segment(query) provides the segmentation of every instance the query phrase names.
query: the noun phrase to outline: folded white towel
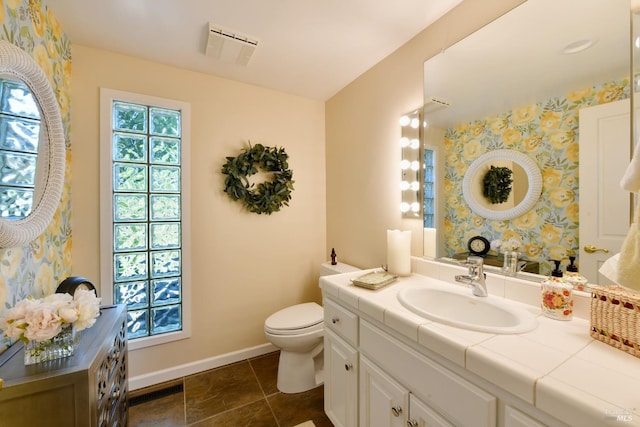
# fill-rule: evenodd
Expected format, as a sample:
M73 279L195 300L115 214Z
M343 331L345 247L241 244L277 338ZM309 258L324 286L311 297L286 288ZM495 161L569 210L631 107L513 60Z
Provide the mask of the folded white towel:
M614 283L619 285L618 278L618 263L620 254L617 253L606 260L599 269L599 273L601 274Z
M640 291L640 204L635 209L634 220L630 227L629 231L621 248L617 265L617 283L629 289Z
M632 159L623 176L620 183L622 188L627 191L636 193L640 193L640 144L632 151L634 151Z

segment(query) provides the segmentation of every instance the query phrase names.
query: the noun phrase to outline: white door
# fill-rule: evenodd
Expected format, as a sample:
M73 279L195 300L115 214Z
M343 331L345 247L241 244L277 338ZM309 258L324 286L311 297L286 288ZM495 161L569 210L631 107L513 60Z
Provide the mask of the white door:
M599 274L598 270L605 260L618 252L627 234L631 220L631 194L620 187L620 181L630 161L630 100L624 100L582 109L579 116L579 145L579 224L580 228L579 237L580 250L578 257L581 274L594 284L611 284L610 280ZM589 246L596 249L595 253L589 250Z
M360 365L360 426L365 427L404 427L407 418L408 406L408 390L389 377L370 361L361 356Z

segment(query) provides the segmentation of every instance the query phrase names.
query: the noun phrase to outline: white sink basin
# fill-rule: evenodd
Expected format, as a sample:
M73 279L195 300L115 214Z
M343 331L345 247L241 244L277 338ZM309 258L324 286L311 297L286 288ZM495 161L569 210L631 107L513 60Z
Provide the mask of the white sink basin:
M471 330L499 334L513 334L526 332L537 328L535 316L515 302L493 296L483 297L475 297L468 288L460 288L454 284L446 287L430 285L401 289L398 294L398 301L410 311L424 318L448 325Z

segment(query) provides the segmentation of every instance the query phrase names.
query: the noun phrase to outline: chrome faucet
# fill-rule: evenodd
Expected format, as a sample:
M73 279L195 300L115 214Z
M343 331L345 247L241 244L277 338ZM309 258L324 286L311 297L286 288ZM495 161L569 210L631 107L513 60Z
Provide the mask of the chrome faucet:
M455 275L455 281L466 284L472 287L472 294L479 297L487 297L488 295L485 279L486 275L483 271L483 258L476 256L468 256L466 264L468 267L468 275Z

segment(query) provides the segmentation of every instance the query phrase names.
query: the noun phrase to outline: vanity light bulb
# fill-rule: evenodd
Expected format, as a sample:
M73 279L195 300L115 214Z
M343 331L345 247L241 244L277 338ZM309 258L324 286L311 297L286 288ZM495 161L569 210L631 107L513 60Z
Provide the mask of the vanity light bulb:
M408 167L412 167L412 165L410 161L405 159L401 161L400 166L402 170L406 170L410 168Z
M400 139L400 146L403 148L408 147L410 144L410 142L408 138L407 137L403 137L401 138Z
M415 161L411 162L411 169L414 171L418 171L420 167L420 163L418 161Z
M412 121L411 120L408 116L405 115L400 118L400 125L404 127L405 126L410 125L408 124Z
M414 149L418 149L420 145L419 140L417 139L412 139L410 143L410 148Z
M410 123L411 128L416 129L419 127L420 123L419 119L417 118L413 118Z
M408 181L402 181L400 184L400 189L403 191L405 191L409 189L410 187L410 185Z
M414 191L418 191L419 189L419 182L417 181L413 181L410 186L411 190Z
M403 202L400 207L401 211L401 212L405 213L409 211L410 210L410 206L409 203Z
M420 206L418 202L415 202L411 204L411 211L414 212L419 212Z

